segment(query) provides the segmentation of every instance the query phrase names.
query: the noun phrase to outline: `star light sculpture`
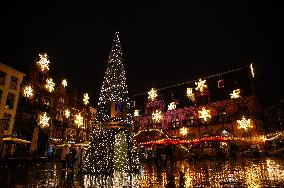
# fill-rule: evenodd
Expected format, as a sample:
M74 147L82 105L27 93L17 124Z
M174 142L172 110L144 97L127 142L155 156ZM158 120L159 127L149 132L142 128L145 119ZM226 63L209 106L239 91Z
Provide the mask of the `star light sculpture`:
M176 109L176 102L171 102L168 106L168 110L172 110Z
M63 79L62 81L62 85L63 87L67 87L68 84L66 79Z
M50 92L54 91L55 84L52 79L53 78L50 78L46 80L45 88Z
M140 110L134 110L134 117L138 117L139 115Z
M160 110L156 110L156 111L152 113L152 119L156 122L160 122L162 119L162 115Z
M235 98L239 98L240 96L240 89L235 89L237 90L233 90L233 92L229 95L231 95L231 99Z
M68 118L70 117L70 112L67 108L64 112L65 117Z
M28 86L25 86L24 91L24 96L28 98L31 98L33 95L33 90L31 86L30 85L26 85Z
M83 118L80 113L77 115L75 115L75 119L74 123L79 127L82 127L83 125Z
M83 101L86 106L89 102L89 98L88 93L85 93L83 97Z
M196 101L195 100L195 96L193 92L193 88L187 88L187 95L192 102Z
M239 128L245 130L246 132L248 128L252 128L253 126L252 127L250 119L247 119L243 116L241 120L237 120L238 125L239 123Z
M180 129L180 135L181 133L184 137L188 132L187 128L184 127Z
M201 111L198 111L199 115L199 118L205 119L203 120L206 121L210 118L211 118L210 110L207 110L203 107Z
M40 60L37 62L36 63L40 65L41 71L49 70L49 66L50 60L49 62L48 57L46 53L42 54L39 54Z
M206 87L207 89L207 85L205 84L206 80L202 80L200 78L198 82L195 82L195 83L197 87L195 89L201 92L202 93L205 89Z
M39 124L42 128L47 127L49 126L49 122L48 124L50 117L47 116L46 112L44 112L42 116L41 114L39 117Z
M157 94L157 90L153 88L151 88L151 89L148 93L148 99L153 100L151 101L155 100L155 99L158 95Z

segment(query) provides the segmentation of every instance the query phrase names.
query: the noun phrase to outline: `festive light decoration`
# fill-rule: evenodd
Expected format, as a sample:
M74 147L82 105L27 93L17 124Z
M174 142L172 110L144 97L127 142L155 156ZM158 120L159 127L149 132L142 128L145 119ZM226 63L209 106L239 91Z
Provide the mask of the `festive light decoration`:
M195 89L201 92L202 94L203 92L207 87L206 83L205 85L206 80L202 80L200 78L198 82L195 82L195 83L197 87Z
M66 79L63 79L62 81L62 85L63 87L67 87L68 84Z
M48 57L46 53L42 54L39 54L40 60L37 62L36 63L40 65L41 71L49 70L49 66L50 60L49 62Z
M168 106L168 110L172 110L176 109L176 102L171 102Z
M180 132L184 137L188 132L188 131L186 127L182 127L180 130Z
M89 98L88 93L85 93L83 97L83 101L86 106L89 102Z
M68 118L70 117L70 112L67 108L64 112L65 117Z
M54 91L55 84L52 79L53 78L50 78L46 80L45 88L50 92Z
M134 110L134 117L138 117L140 112L140 110Z
M187 88L187 95L192 102L196 101L195 100L195 96L193 92L193 88Z
M240 89L235 89L237 90L233 90L233 92L229 95L231 95L231 99L235 98L239 98L240 96Z
M251 62L250 67L252 77L255 77L253 65Z
M198 111L199 115L199 118L205 119L203 120L206 121L210 118L211 118L210 110L207 110L203 107L201 111Z
M46 113L45 111L43 114L44 115L39 115L39 125L43 128L50 126L49 125L50 116L49 118Z
M245 130L245 132L248 128L252 128L253 126L252 127L250 119L247 119L243 116L241 120L237 120L238 125L239 123L239 128Z
M26 85L28 86L25 86L24 91L24 96L28 98L31 98L33 95L33 90L31 86L30 85Z
M151 89L148 93L148 99L152 100L153 102L155 100L158 95L157 94L157 90L155 88L151 88Z
M156 110L156 111L152 113L152 119L156 122L158 123L159 122L162 120L162 115L160 110Z
M75 114L75 118L74 122L78 127L82 127L83 125L83 118L80 113L76 115Z

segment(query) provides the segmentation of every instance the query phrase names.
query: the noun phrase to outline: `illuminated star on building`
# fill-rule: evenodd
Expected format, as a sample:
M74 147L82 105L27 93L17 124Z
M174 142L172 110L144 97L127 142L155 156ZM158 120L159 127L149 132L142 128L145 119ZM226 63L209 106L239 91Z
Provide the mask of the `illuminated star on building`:
M46 80L46 83L45 88L50 92L54 91L55 84L52 79L53 78L50 78Z
M194 102L195 100L195 96L193 92L193 88L187 88L187 96L188 96L190 100Z
M31 86L29 85L25 87L24 90L24 96L28 98L32 97L33 95L33 90Z
M210 117L211 119L210 110L207 110L203 107L201 111L198 111L199 115L199 119L200 118L204 119L204 121L207 121Z
M157 90L153 88L151 88L151 89L148 93L148 99L153 100L151 101L155 100L155 99L158 95L157 94Z
M241 120L237 120L238 125L239 123L239 128L242 129L244 129L246 131L248 128L252 128L253 126L252 127L250 119L247 119L243 116Z
M138 110L134 110L134 115L135 117L139 116L139 112L141 111Z
M50 60L49 62L48 57L46 53L42 54L39 54L40 60L37 62L36 63L40 65L41 69L41 71L49 70L49 66Z
M152 119L156 122L160 122L162 118L162 115L160 110L156 110L156 111L152 113Z
M80 113L77 115L75 115L75 119L74 123L79 127L82 127L83 125L83 118Z
M41 127L45 127L49 126L49 122L48 124L50 117L47 116L46 112L44 112L42 116L41 114L39 117L39 125L43 126Z
M180 129L180 132L184 137L188 132L187 128L184 127Z
M64 112L65 117L68 118L70 117L70 112L67 108Z
M233 92L229 95L231 95L231 99L235 98L239 98L240 96L240 89L235 89L237 90L233 90Z
M207 89L207 85L205 84L206 80L202 80L200 78L198 82L195 82L195 83L197 87L195 89L201 92L202 93L205 89L206 87Z
M63 79L62 82L62 86L64 87L68 86L66 85L68 84L66 79Z
M85 93L83 97L83 101L86 106L89 102L89 98L88 93Z
M171 102L168 106L168 110L172 110L176 109L176 102Z

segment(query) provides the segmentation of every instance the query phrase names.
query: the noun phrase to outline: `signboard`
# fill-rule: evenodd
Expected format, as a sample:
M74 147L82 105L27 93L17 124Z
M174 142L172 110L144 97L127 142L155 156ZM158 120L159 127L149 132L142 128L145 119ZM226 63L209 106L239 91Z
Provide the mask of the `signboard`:
M126 107L124 103L118 102L111 102L111 118L122 117L126 117Z

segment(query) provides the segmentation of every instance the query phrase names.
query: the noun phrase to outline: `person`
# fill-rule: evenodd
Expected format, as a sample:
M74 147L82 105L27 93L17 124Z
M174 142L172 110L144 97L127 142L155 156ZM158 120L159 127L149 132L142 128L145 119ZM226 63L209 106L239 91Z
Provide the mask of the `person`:
M75 162L76 156L76 150L74 146L74 144L72 144L69 150L68 161L67 165L68 163L68 169L69 169L73 172Z
M82 172L83 160L82 162L83 158L82 160L83 154L83 149L81 145L79 145L79 146L76 157L77 165L79 173L80 172Z
M62 169L62 170L66 170L66 164L67 156L69 152L68 151L68 146L69 145L65 144L62 149L61 157Z

